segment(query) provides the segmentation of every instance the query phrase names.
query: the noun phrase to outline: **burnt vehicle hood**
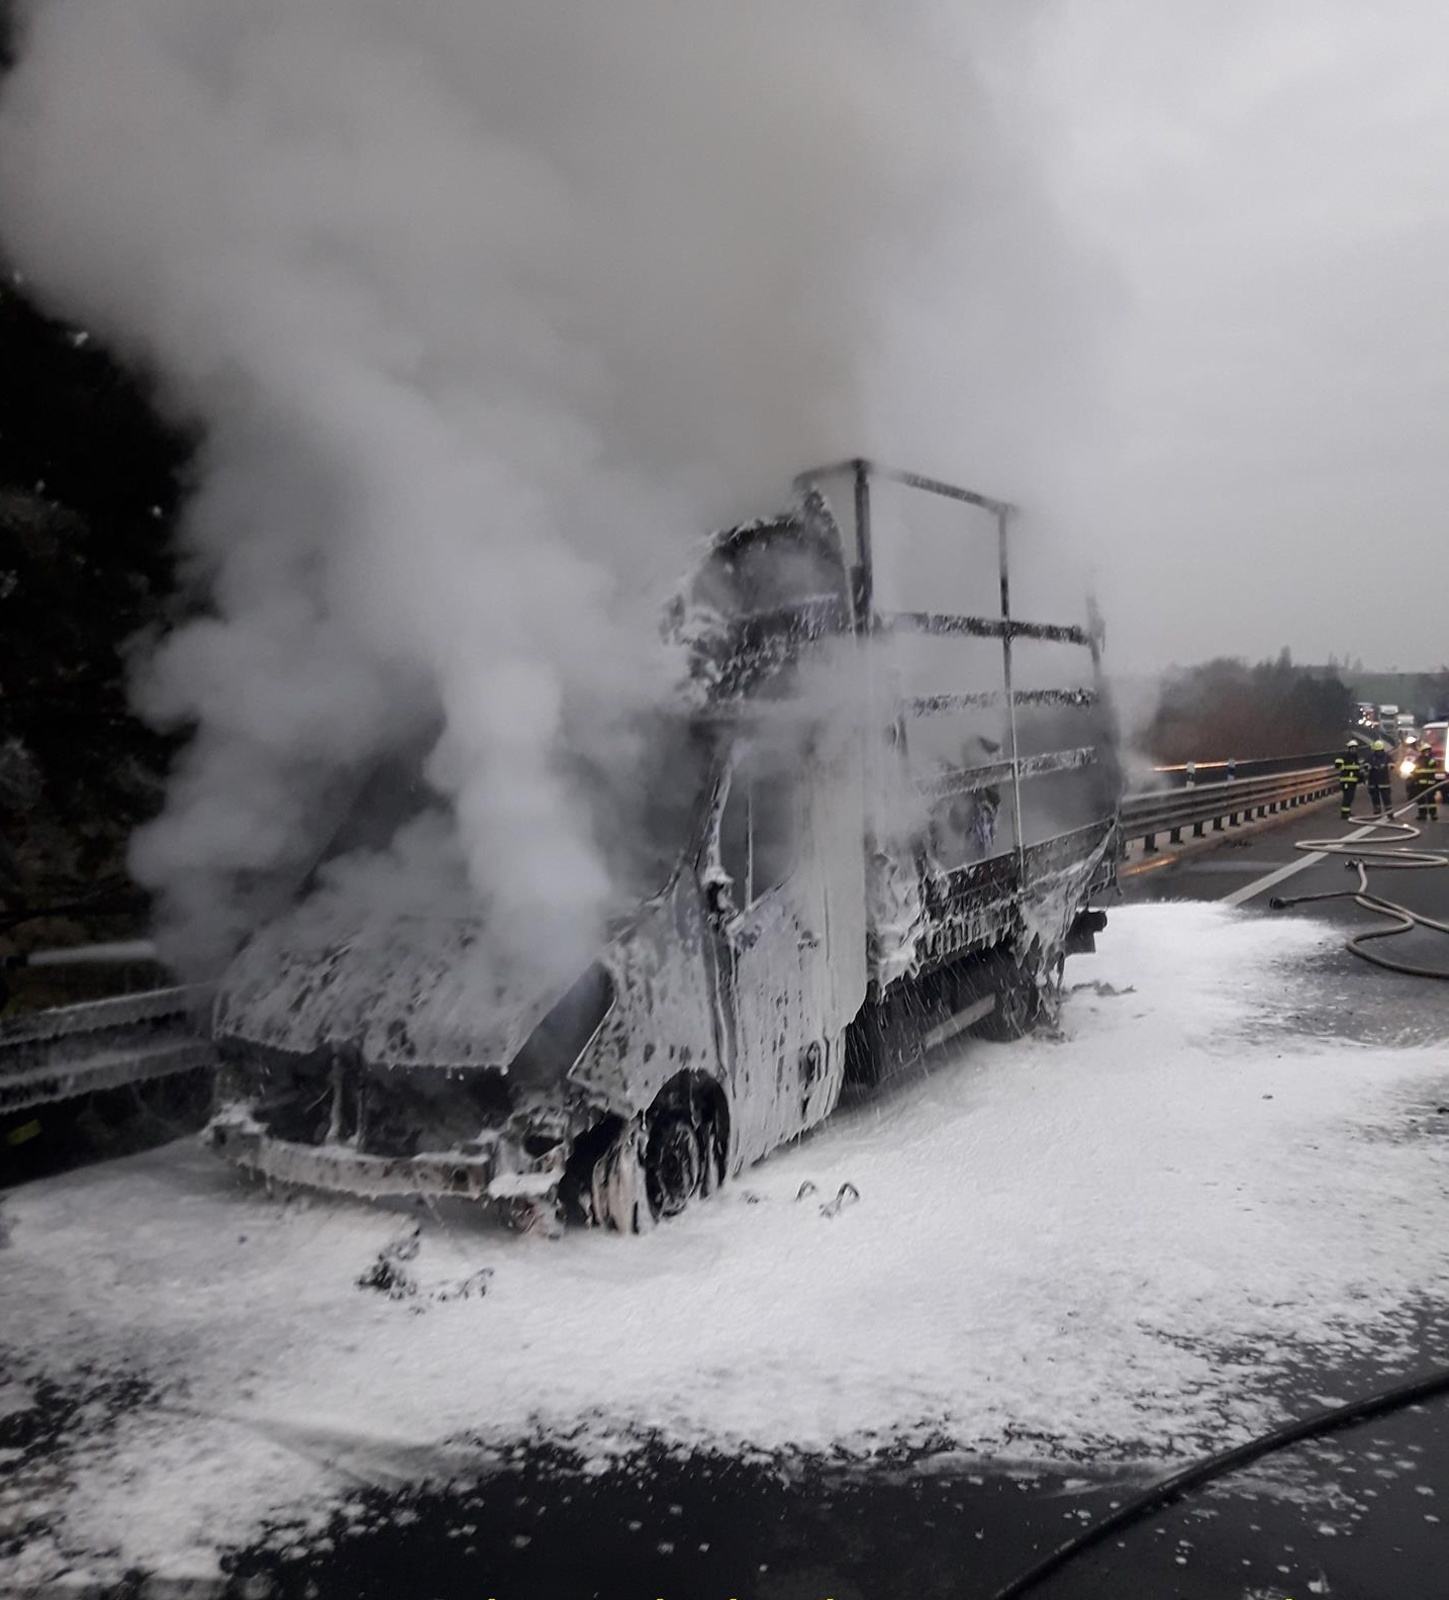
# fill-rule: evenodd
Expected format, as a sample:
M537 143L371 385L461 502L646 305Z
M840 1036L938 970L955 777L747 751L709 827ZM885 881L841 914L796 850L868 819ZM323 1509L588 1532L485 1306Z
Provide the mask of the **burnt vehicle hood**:
M371 1066L431 1066L448 1069L508 1065L567 985L536 989L500 985L490 963L481 918L389 913L343 915L305 904L253 936L223 975L213 1007L213 1034L219 1041L242 1041L302 1055L325 1049L347 1050Z

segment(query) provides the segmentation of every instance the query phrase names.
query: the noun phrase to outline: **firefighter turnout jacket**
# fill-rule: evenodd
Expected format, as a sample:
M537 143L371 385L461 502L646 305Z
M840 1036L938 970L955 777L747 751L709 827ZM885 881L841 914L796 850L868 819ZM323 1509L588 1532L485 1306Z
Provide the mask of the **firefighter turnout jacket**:
M1350 818L1353 803L1360 777L1359 747L1357 741L1350 740L1344 752L1336 758L1335 764L1341 787L1340 802L1340 817L1346 821Z

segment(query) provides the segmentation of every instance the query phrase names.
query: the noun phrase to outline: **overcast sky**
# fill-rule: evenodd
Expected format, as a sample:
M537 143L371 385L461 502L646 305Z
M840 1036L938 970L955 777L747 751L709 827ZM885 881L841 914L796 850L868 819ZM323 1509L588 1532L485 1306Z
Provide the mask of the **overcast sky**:
M714 468L742 496L751 479L724 447L722 387L737 369L749 378L743 418L789 461L868 448L1044 510L1032 579L1058 586L1040 604L1080 606L1081 580L1058 545L1065 532L1101 594L1114 666L1131 671L1222 654L1362 657L1369 666L1434 667L1449 659L1449 563L1442 558L1449 501L1449 7L1437 0L930 0L915 8L883 0L905 67L883 47L858 58L835 0L808 23L782 2L720 28L737 49L713 75L737 84L751 57L778 62L805 114L784 127L781 162L745 159L770 143L757 91L722 97L683 202L637 153L614 165L672 225L656 237L699 244L655 271L693 315L660 320L656 279L640 294L639 314L614 340L631 352L622 372L660 413L700 417ZM59 51L51 122L35 149L65 156L68 128L111 115L111 133L77 138L83 176L114 148L125 160L66 211L51 173L32 174L33 216L13 205L14 249L69 312L116 309L71 283L91 261L110 297L157 274L103 270L117 253L103 242L115 192L149 191L129 141L154 96L117 90L100 10L50 1L70 22L74 60ZM830 372L781 348L779 330L864 324L831 293L890 204L908 255L869 296L885 353L873 380L883 415L863 430L848 417L819 445L805 415L830 397ZM549 137L572 124L562 108L600 101L598 125L667 149L650 120L667 113L688 127L710 72L680 46L693 30L663 18L720 19L717 9L635 2L640 38L623 59L655 53L688 92L639 115L602 70L570 90L566 73L589 49L523 52L549 90L519 95ZM445 71L381 102L383 159L367 155L359 187L330 185L322 211L377 234L424 184L391 171L411 148L385 121L397 102L422 118L459 89ZM190 138L170 137L150 166L196 178L180 216L242 215L249 241L266 235L245 205L266 186L217 181ZM709 301L711 284L750 280L762 254L791 266L813 292L762 317L759 296ZM442 50L489 137L510 137L511 101L465 51ZM437 272L469 280L453 222L414 223L404 206L401 236ZM347 85L305 83L306 127L331 125ZM595 233L571 314L590 313L609 262ZM505 6L477 9L471 33L515 45ZM489 199L472 154L447 169L476 209ZM778 174L799 171L804 192L829 204L772 206ZM187 28L188 5L132 0L131 13ZM255 175L272 169L232 131L215 142ZM920 10L944 11L951 31L940 53L921 31ZM260 35L303 24L286 6L253 12ZM806 235L815 212L849 227L827 250ZM447 331L511 303L472 294ZM578 187L610 216L629 214L589 175ZM474 13L442 3L424 10L434 31ZM743 173L738 194L720 189L721 150ZM364 10L376 21L417 9L378 0ZM128 335L151 336L129 303L118 323ZM284 152L289 123L254 119ZM65 74L90 72L106 89L77 90ZM615 21L592 48L607 63ZM360 31L341 6L337 39ZM525 232L504 208L500 238ZM186 253L155 245L169 269ZM32 258L47 230L62 242Z
M1097 465L1084 480L1098 513L1108 504L1113 527L1081 530L1095 541L1115 663L1124 669L1226 653L1260 657L1287 645L1303 661L1358 654L1371 666L1433 667L1449 657L1449 8L1426 0L1171 0L1065 0L1037 14L1023 45L1032 89L1022 114L1035 117L1051 186L1074 237L1100 252L1111 287L1090 310L1098 367Z

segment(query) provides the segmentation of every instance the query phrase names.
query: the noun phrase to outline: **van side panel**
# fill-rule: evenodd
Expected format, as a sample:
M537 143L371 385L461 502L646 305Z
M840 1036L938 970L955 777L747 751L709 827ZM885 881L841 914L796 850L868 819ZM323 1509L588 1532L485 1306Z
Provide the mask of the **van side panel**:
M571 1081L625 1120L648 1109L661 1089L680 1073L699 1072L723 1084L726 1077L717 1005L718 979L714 938L693 871L683 870L665 894L645 908L633 925L609 945L604 958L615 986L616 1004L592 1042L569 1075Z
M859 744L852 730L820 734L799 770L800 828L798 862L788 878L731 922L722 934L719 970L725 980L732 1064L727 1087L735 1129L735 1168L758 1159L826 1117L837 1103L843 1080L843 1032L866 999L866 923L863 848L864 817Z

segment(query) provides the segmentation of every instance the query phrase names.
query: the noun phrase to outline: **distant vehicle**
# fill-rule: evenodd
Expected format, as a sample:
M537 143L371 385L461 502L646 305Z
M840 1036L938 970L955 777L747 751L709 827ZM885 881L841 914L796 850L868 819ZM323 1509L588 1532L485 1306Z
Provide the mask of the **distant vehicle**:
M1357 702L1355 708L1355 715L1357 723L1364 725L1371 725L1378 722L1378 710L1374 703L1368 702Z
M1434 751L1437 776L1446 777L1446 737L1449 733L1449 722L1437 721L1428 723L1419 731L1417 739L1413 745L1406 744L1406 752L1399 764L1400 775L1407 780L1413 771L1419 748L1426 743Z
M966 1029L1014 1038L1054 1002L1066 953L1089 948L1106 919L1089 902L1115 881L1120 784L1099 670L1100 626L1019 621L1008 612L1008 506L965 490L853 461L803 477L795 510L717 535L671 612L673 634L688 646L691 684L639 790L670 813L642 819L652 847L636 892L584 973L560 992L501 992L473 956L486 905L409 914L340 900L324 881L242 947L218 987L212 1027L223 1065L209 1141L222 1156L269 1179L367 1195L455 1195L498 1203L517 1224L552 1226L565 1217L637 1232L826 1118L848 1082L870 1087ZM999 533L986 547L1002 610L991 617L883 610L876 599L871 538L871 484L879 479L945 500L961 518L984 512ZM960 652L962 640L997 641L995 679L912 696L873 662L900 641ZM1040 643L1082 648L1085 671L1060 688L1013 687L1013 670ZM843 478L853 522L838 523L819 483ZM980 564L978 541L963 544L963 567ZM854 685L849 694L821 695L824 682Z
M1399 713L1399 708L1397 704L1381 704L1378 708L1378 720L1383 723L1392 725L1396 723Z

